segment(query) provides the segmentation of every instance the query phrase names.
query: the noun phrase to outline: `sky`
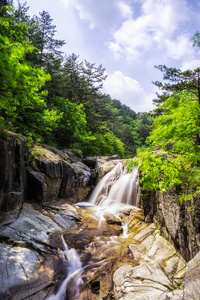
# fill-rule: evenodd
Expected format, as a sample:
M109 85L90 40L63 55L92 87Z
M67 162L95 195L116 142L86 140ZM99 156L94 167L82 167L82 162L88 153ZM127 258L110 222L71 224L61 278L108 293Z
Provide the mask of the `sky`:
M112 99L116 99L128 106L136 112L147 112L155 108L152 102L156 97L157 88L151 83L157 81L162 81L162 73L154 66L161 65L183 69L192 69L200 66L200 48L193 47L191 39L195 32L200 30L200 1L196 0L77 0L19 0L22 3L26 2L29 7L29 16L36 15L43 11L48 11L53 20L53 25L56 25L57 32L55 38L65 40L66 44L61 50L68 55L75 53L81 61L86 59L89 63L94 63L97 67L101 64L105 69L108 76L104 84L102 92L110 95ZM18 0L14 0L15 5Z

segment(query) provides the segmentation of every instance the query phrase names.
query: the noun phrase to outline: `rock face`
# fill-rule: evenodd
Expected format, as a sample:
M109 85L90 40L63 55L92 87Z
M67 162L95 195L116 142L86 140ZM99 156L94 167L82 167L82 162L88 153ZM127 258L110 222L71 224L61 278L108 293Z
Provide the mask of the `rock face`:
M25 141L18 138L14 135L10 137L9 141L0 141L0 212L7 212L11 210L19 210L23 203L25 199L25 189L27 181L27 176L25 162L27 159L28 154L27 149L25 146Z
M144 213L146 217L146 221L150 222L155 221L160 229L162 235L166 238L172 243L173 243L182 256L188 261L194 257L200 250L200 197L197 196L181 205L177 198L176 199L177 192L175 189L171 189L168 193L151 192L145 197L143 197L143 201Z
M192 260L188 262L186 269L184 283L185 288L184 289L184 300L186 300L199 299L200 295L200 251Z
M42 148L40 147L35 147L34 150L37 154L33 158L29 164L28 171L28 198L34 201L37 201L41 203L45 203L53 200L59 198L68 199L69 202L73 202L82 201L86 198L91 188L91 179L92 175L91 173L91 169L81 162L78 158L73 155L71 159L69 159L69 152L57 150L53 147L47 146Z
M0 204L1 220L2 220L4 213L11 212L16 215L18 214L24 202L28 200L32 202L43 204L53 200L61 198L66 200L71 203L85 200L92 187L96 174L76 156L75 156L73 152L68 150L57 150L56 148L45 145L42 147L35 146L34 148L29 148L26 146L27 142L25 138L21 138L14 134L10 133L6 141L0 141Z
M54 244L53 238L57 233L67 229L76 227L75 221L80 219L76 209L65 203L60 203L54 202L50 206L41 208L37 205L29 204L24 204L20 214L14 221L8 218L0 227L0 272L1 276L0 287L0 299L9 300L31 299L34 300L44 299L48 294L52 294L56 283L66 277L66 267L63 261L61 253ZM61 240L60 247L62 249Z
M120 156L115 155L110 157L106 156L102 157L97 157L97 161L98 175L98 181L100 181L103 177L105 175L113 169L119 162L119 161L123 161L118 157Z

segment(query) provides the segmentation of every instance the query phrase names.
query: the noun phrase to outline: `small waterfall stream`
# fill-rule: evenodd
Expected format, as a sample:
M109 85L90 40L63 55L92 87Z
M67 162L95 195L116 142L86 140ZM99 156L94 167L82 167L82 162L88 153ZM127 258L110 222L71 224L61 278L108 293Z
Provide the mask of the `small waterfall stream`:
M80 276L83 271L82 264L80 260L80 258L77 252L74 248L69 249L63 237L63 235L61 235L62 243L63 241L64 251L62 252L63 256L63 260L67 262L68 264L68 275L61 285L57 293L56 294L49 297L48 300L62 300L66 299L66 295L68 286L69 283L73 284L76 292L76 299L79 299L79 285L81 282L81 278Z
M119 208L123 204L138 207L139 203L139 185L137 181L138 170L135 167L131 173L127 173L122 163L120 161L113 170L106 174L98 184L90 198L89 202L100 207L104 209L109 209L110 205L112 205L112 209L116 207Z
M128 173L120 161L113 170L106 174L98 184L87 203L77 203L76 205L82 214L84 220L76 234L68 232L61 236L64 249L63 254L63 259L67 261L68 265L68 274L55 295L50 296L47 300L53 300L94 299L94 294L97 299L102 299L101 291L102 287L112 280L112 271L104 271L114 262L120 261L119 252L121 257L127 253L127 240L129 236L128 229L128 217L133 210L137 212L139 201L139 186L137 180L138 174L136 168L132 173ZM76 292L73 296L68 295L68 290L72 287Z

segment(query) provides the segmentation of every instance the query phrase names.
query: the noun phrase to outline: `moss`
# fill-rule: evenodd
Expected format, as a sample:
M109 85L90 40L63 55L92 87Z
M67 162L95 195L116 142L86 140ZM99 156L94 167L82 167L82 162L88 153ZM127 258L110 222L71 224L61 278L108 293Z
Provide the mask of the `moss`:
M56 162L60 160L60 156L58 154L54 154L53 152L46 149L41 146L39 146L35 145L32 149L30 153L30 155L29 159L32 160L34 158L40 159L43 158L47 160Z

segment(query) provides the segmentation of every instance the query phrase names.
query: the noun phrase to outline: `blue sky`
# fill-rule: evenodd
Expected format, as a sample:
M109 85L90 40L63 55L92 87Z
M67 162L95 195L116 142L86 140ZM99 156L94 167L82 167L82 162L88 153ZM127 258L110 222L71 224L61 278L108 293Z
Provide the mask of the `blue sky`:
M68 55L73 53L78 54L81 60L85 59L91 63L102 64L108 75L107 79L104 83L104 88L103 92L110 94L112 98L119 100L137 112L149 111L153 108L152 101L155 97L156 89L151 81L162 80L162 75L159 70L154 68L155 65L164 64L170 67L176 67L184 69L194 68L200 65L200 49L192 47L191 38L198 29L200 32L200 1L186 0L81 0L27 0L30 15L37 14L44 10L49 12L57 29L57 33L56 38L67 41L62 50ZM25 0L20 0L22 4ZM17 4L17 0L13 1Z

